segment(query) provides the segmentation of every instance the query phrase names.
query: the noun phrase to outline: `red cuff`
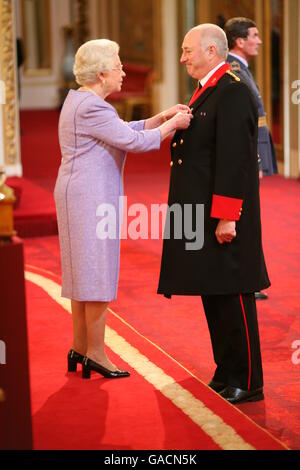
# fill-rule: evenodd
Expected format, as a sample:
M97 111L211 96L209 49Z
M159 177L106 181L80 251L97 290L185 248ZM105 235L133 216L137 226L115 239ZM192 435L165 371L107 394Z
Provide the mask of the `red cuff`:
M211 217L213 218L231 220L238 221L240 218L242 212L242 208L243 200L234 198L216 195L213 195L212 207L211 212Z

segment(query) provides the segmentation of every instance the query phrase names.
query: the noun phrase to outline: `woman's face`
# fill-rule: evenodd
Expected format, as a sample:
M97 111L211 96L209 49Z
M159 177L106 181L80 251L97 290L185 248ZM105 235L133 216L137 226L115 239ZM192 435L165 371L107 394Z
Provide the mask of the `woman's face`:
M122 86L123 79L126 75L124 71L123 72L123 67L120 60L120 58L117 54L114 61L115 62L113 67L111 71L107 72L104 73L105 83L105 89L107 92L109 94L120 91Z

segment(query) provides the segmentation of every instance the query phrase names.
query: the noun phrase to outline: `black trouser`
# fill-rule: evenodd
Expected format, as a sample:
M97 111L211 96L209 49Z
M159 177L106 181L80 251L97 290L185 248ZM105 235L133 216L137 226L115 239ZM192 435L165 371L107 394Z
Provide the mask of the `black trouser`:
M246 390L251 390L259 388L263 386L263 377L258 326L256 305L254 294L226 295L201 296L210 333L214 357L215 362L217 366L213 379L219 382Z

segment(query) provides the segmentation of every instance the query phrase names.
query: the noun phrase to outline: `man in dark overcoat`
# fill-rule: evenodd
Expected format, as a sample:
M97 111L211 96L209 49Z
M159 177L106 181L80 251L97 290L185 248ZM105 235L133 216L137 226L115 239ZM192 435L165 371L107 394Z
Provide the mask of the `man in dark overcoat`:
M190 102L193 113L191 124L187 130L175 133L171 146L171 169L168 205L168 232L164 239L158 292L169 298L173 295L201 295L210 333L214 356L217 367L209 386L231 403L263 400L263 378L256 307L254 292L270 285L263 255L261 236L259 192L259 174L257 152L257 108L249 88L236 77L226 62L228 44L224 31L216 25L204 24L189 30L183 41L181 63L186 65L188 74L199 81L199 85ZM204 244L191 243L190 232L185 226L191 214L195 218L202 211L197 211L197 207L204 207L202 229L204 233ZM183 214L180 223L176 218L179 213L171 209L180 206L183 211L189 206L188 215ZM182 237L178 237L178 226L182 222ZM199 223L193 219L192 226L199 228Z

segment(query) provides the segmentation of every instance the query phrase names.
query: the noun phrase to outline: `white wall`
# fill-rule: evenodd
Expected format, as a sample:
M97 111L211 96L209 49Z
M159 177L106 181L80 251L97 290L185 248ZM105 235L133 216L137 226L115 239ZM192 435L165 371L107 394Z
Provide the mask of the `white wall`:
M163 78L162 82L156 85L155 96L156 94L156 111L159 112L177 103L179 94L178 91L178 62L179 60L177 48L177 3L173 0L162 0L162 54Z
M289 110L290 94L290 86L289 67L290 69L289 60L289 15L287 6L284 1L284 38L283 42L284 46L284 51L283 56L284 64L283 68L284 82L283 89L284 87L284 94L283 98L284 106L284 176L288 177L290 173L290 114Z

